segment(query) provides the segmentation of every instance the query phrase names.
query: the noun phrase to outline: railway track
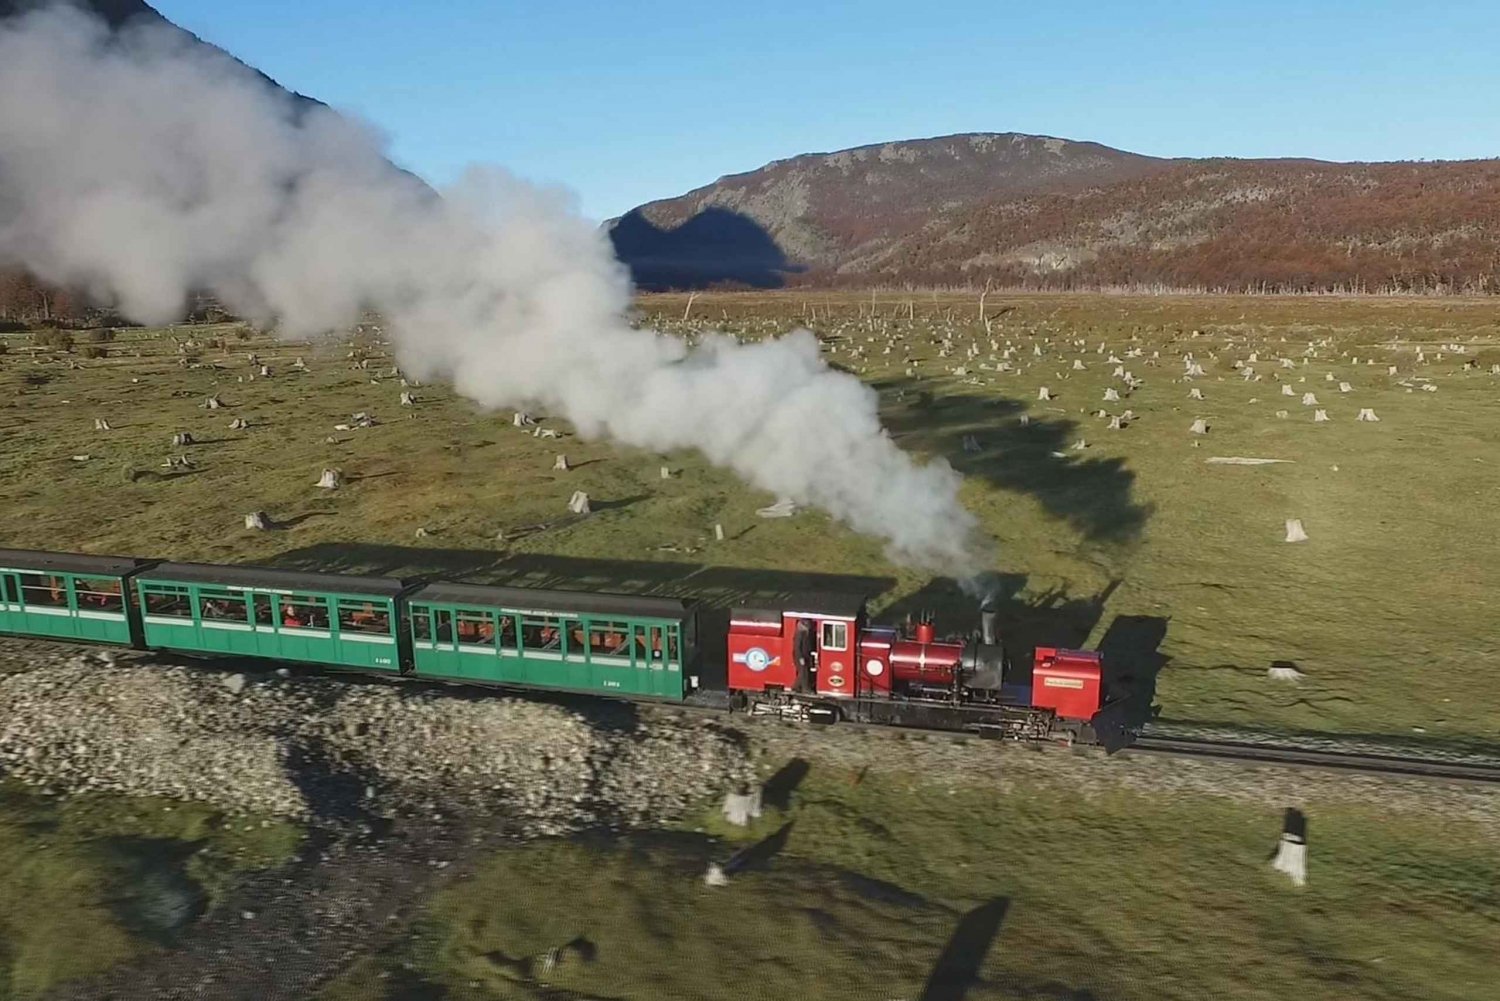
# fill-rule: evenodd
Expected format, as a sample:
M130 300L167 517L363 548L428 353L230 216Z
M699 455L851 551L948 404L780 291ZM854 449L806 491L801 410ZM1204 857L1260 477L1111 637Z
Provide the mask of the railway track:
M1125 753L1146 753L1338 770L1360 773L1491 784L1500 784L1500 765L1450 761L1436 759L1352 753L1261 744L1162 737L1143 735L1137 739Z

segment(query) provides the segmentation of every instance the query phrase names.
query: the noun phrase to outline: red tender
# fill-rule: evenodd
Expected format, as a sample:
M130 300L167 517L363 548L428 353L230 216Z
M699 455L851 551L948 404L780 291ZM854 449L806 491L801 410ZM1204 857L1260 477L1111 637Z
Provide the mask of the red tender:
M1033 674L1032 703L1034 707L1053 709L1059 718L1083 721L1091 720L1102 706L1102 661L1099 653L1090 651L1064 650L1038 647L1035 651Z

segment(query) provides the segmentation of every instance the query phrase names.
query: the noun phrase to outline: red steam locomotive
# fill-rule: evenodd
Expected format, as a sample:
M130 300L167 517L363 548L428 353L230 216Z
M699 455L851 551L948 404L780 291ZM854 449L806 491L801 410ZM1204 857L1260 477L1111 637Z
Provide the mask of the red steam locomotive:
M816 722L840 720L972 732L987 736L1032 740L1062 739L1114 745L1125 741L1125 698L1110 698L1099 652L1037 647L1029 664L1011 665L996 630L996 612L982 608L979 631L968 637L938 639L931 619L925 616L906 630L868 624L863 599L820 596L793 600L778 608L734 608L729 622L727 684L733 706L753 714Z

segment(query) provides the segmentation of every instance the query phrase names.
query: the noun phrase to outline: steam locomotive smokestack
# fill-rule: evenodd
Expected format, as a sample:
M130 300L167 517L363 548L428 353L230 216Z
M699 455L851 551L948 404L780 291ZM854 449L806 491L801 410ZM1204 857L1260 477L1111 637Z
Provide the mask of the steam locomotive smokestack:
M980 621L981 641L984 645L991 646L999 643L997 622L998 618L998 596L995 590L991 590L980 601Z

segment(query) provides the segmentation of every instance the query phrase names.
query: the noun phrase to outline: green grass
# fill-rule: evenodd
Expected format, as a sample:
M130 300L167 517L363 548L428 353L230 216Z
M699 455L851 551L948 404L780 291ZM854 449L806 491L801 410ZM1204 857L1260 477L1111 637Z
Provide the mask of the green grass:
M250 818L229 818L202 807L160 800L91 796L52 799L10 784L0 790L0 964L0 999L31 998L56 983L97 973L146 949L169 946L177 929L216 903L240 873L279 864L292 854L301 836L292 826Z
M1136 674L1162 663L1158 695L1166 718L1477 743L1500 727L1500 695L1487 681L1500 661L1488 601L1500 588L1500 545L1488 502L1500 488L1500 379L1487 372L1500 357L1490 301L1137 297L1044 295L988 299L993 339L1016 342L1022 375L980 373L977 387L950 372L987 359L938 358L934 337L951 326L961 347L977 332L976 297L916 295L883 295L877 309L901 342L893 355L853 356L849 339L870 323L868 295L699 295L689 325L717 324L753 337L787 329L815 309L831 357L882 388L885 419L903 446L920 455L943 455L967 475L964 499L999 543L998 567L1013 588L1002 617L1018 643L1099 644L1118 621L1165 634L1156 652L1123 643ZM748 592L785 590L786 573L857 578L894 614L930 606L952 629L972 628L972 604L952 588L885 561L879 541L855 535L814 512L775 522L753 516L768 499L691 455L658 456L602 443L532 438L435 386L420 387L417 408L401 408L387 358L354 370L343 342L319 348L234 338L227 327L172 330L176 338L229 336L228 349L199 348L200 369L179 368L175 344L161 331L120 330L107 358L72 368L52 349L32 356L20 337L0 363L0 539L11 545L392 572L441 571L506 582L699 593L729 601ZM1318 396L1334 421L1316 425L1298 399L1279 396L1271 356L1328 340L1318 358L1288 374ZM1113 369L1103 359L1136 344L1146 355L1126 362L1147 385L1117 405L1101 401ZM125 481L123 469L150 470L184 450L198 465L190 475ZM643 316L680 330L684 297L644 298ZM1193 350L1208 371L1201 404L1179 380L1182 350ZM1292 464L1255 468L1206 466L1212 454L1291 458ZM1299 687L1269 682L1264 673L1272 660L1294 660L1308 677ZM1409 392L1385 374L1388 363L1437 381L1439 392ZM242 515L257 508L292 526L280 532L244 533ZM1110 432L1092 411L1130 408L1142 419L1126 431ZM342 468L352 482L332 496L312 487L324 465ZM1242 383L1230 365L1258 349L1266 382ZM563 513L572 490L586 490L601 510L582 520ZM363 409L383 421L377 428L336 434L332 426ZM1298 546L1281 542L1285 518L1302 518L1312 541ZM1466 373L1441 344L1465 343L1482 369ZM252 349L277 375L243 383ZM169 436L183 429L212 443L174 450ZM1075 338L1087 342L1087 371L1070 369ZM1201 441L1186 430L1201 415L1212 427ZM1383 423L1355 423L1358 408L1373 407ZM558 451L581 468L553 472ZM93 432L94 417L111 419L117 431ZM308 359L309 375L289 371L295 355ZM216 392L230 409L197 408ZM977 435L981 452L963 452L963 435ZM252 421L246 433L226 429L234 416ZM1050 405L1035 398L1044 383L1058 396ZM916 377L904 376L904 357L918 358ZM1347 396L1324 373L1354 384ZM681 474L661 481L663 463Z
M327 989L325 999L399 997L392 983L441 985L456 998L799 998L814 999L915 998L964 914L1003 898L1005 914L968 999L1032 998L1266 1001L1296 996L1324 999L1474 1001L1494 982L1494 939L1500 927L1500 863L1482 831L1432 818L1392 817L1371 809L1311 803L1309 886L1296 890L1265 863L1281 827L1279 811L1220 800L1107 796L1084 801L1058 791L1010 793L872 772L860 783L815 767L787 810L766 816L752 831L731 833L710 813L684 831L604 842L543 844L505 851L434 899L407 946L363 961ZM704 865L791 823L784 850L765 866L739 875L721 890L701 886ZM527 971L526 960L581 936L592 944L593 961L564 963L543 977Z

